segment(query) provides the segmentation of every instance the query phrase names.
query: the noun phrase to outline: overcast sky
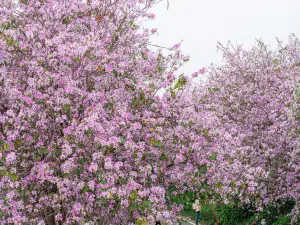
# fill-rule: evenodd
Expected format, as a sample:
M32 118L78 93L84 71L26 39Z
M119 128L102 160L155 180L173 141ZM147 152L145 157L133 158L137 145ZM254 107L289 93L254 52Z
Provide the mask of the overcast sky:
M247 49L255 44L255 39L261 39L266 43L270 44L274 49L276 46L276 37L286 42L290 34L295 33L299 38L300 30L300 0L169 0L170 4L167 10L167 0L164 0L151 10L156 16L156 20L148 22L144 25L149 28L158 28L158 34L152 38L152 43L160 45L170 47L183 40L182 47L183 51L186 55L190 55L190 62L183 69L187 75L195 71L204 66L214 63L220 64L222 61L222 54L216 50L217 41L226 44L229 40L234 43L243 44Z

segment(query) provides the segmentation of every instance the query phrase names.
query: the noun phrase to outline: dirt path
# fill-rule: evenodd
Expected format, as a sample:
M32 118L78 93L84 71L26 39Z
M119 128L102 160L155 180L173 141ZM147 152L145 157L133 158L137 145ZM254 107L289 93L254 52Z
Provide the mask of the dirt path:
M181 225L197 225L189 219L190 218L184 217L180 217L185 221L181 222ZM200 223L199 225L201 225Z
M190 222L181 222L181 225L196 225L194 223Z

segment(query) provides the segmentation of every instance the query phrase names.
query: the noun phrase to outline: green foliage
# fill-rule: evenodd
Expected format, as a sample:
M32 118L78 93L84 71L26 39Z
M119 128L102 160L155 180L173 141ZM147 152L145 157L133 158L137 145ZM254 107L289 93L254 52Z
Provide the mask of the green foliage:
M139 195L138 195L136 190L135 190L133 191L132 191L130 195L130 199L135 200L139 198Z
M58 158L61 154L62 152L62 149L57 149L55 150L55 154Z
M0 26L0 32L3 31L11 29L13 27L12 24L6 23L2 24Z
M228 205L222 204L216 208L217 217L220 223L220 224L224 225L233 224L241 224L249 218L253 217L255 212L251 205L245 205L241 207L242 206L234 205Z
M157 147L163 147L163 143L161 141L152 139L151 138L150 143L151 145Z
M64 104L64 106L63 107L65 112L69 112L71 109L69 104Z
M93 130L89 128L85 131L85 133L87 136L91 136L93 134Z
M18 41L14 39L9 36L6 36L5 40L6 38L6 43L8 47L12 46L16 46L19 45L19 41Z
M78 176L79 175L82 173L83 173L84 169L82 166L78 166L75 172Z
M266 219L268 225L286 225L290 224L291 218L290 216L286 216L291 212L295 204L295 201L290 199L285 199L278 202L277 206L271 205L266 206L264 210L257 215L256 211L252 204L244 205L246 204L241 205L237 200L234 204L229 204L227 205L223 204L204 206L202 206L200 220L204 222L203 224L212 225L214 224L216 219L218 219L220 225L226 225L230 224L235 225L249 225L253 222L260 222L263 218ZM216 217L213 215L216 214Z
M78 163L82 165L88 163L88 159L86 158L80 158L78 162Z
M139 93L132 99L131 106L135 109L141 109L145 106L148 106L149 107L154 101L148 98L144 92L143 91L139 91Z
M19 178L17 174L9 173L7 175L11 180L15 181L19 180Z
M211 92L220 92L220 88L208 88L208 91Z
M183 193L177 193L177 189L174 187L170 187L168 191L168 193L169 199L171 203L181 204L185 207L183 207L183 211L188 211L192 210L192 205L194 202L196 197L195 193L191 191L187 191ZM176 195L175 193L176 191Z
M81 191L81 193L84 193L89 191L89 187L88 186L84 186Z
M207 165L205 164L203 165L201 165L197 173L197 177L198 175L200 178L201 175L206 173L207 171Z
M17 148L21 147L22 143L22 139L18 139L14 141L16 142L14 144L16 148Z
M280 217L277 221L276 219L275 223L272 224L274 225L290 225L291 219L291 217L289 216L282 216L284 217Z
M208 158L213 161L217 159L218 154L219 153L215 152Z
M214 225L215 223L215 219L214 215L215 211L215 206L213 205L206 205L208 206L203 206L201 209L200 219L201 221L205 221L207 223L205 224Z
M174 89L183 90L183 86L187 83L187 81L184 77L183 75L180 75L178 80L174 87Z

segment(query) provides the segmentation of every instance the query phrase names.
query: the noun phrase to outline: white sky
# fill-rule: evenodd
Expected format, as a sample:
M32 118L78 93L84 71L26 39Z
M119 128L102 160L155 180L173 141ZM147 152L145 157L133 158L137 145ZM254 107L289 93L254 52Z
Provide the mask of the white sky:
M270 44L274 49L276 46L276 37L286 42L289 34L294 33L299 37L300 31L300 0L169 0L170 4L169 9L167 9L167 0L164 0L151 10L156 16L156 20L147 22L145 26L149 28L158 28L158 34L152 38L152 43L168 47L172 47L175 44L183 40L182 47L183 53L190 56L190 61L182 70L188 75L202 67L214 63L220 64L222 61L222 53L216 49L217 41L226 44L229 40L233 43L243 44L247 49L255 44L255 39L262 39L265 43Z

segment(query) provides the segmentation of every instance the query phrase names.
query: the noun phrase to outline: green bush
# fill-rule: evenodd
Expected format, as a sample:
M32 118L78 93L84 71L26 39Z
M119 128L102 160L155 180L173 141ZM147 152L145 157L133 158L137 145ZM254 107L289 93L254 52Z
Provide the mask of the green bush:
M280 217L279 219L275 221L276 222L272 224L274 225L290 225L291 219L291 217L289 216L283 216L285 217Z
M214 225L215 223L215 219L214 215L215 211L215 206L213 205L209 205L207 206L203 206L201 209L200 219L201 221L205 221L206 223L206 224L210 225Z
M217 213L217 217L221 225L236 224L242 224L250 218L254 216L254 211L251 205L246 205L242 207L237 205L229 205L222 204L222 205L217 207L216 211Z

